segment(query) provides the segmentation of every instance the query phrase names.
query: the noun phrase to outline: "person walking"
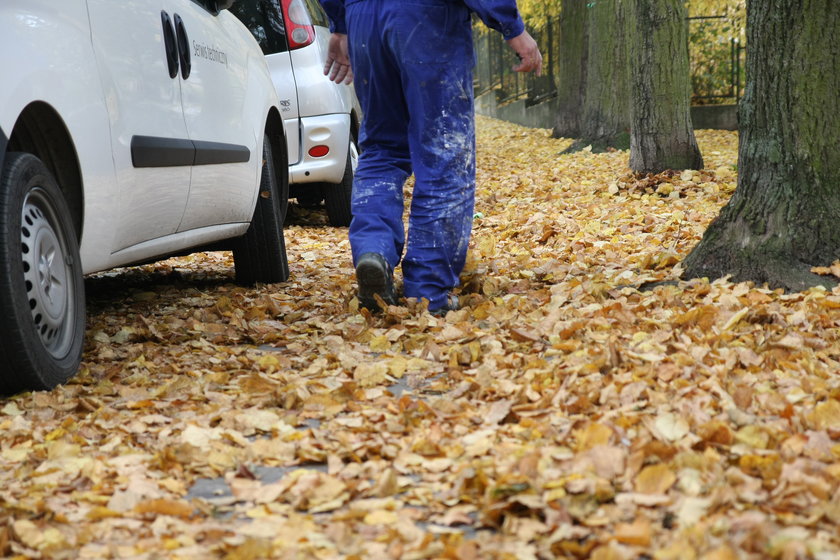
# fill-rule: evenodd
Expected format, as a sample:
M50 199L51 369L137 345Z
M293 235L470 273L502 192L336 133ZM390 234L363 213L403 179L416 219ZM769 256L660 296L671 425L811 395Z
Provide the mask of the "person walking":
M487 26L501 33L520 60L513 70L541 74L542 57L536 42L526 31L515 0L320 0L330 19L332 33L324 73L336 82L353 83L364 115L359 138L361 155L354 179L351 203L353 217L349 232L360 306L376 311L381 305L377 298L389 306L398 302L393 276L395 267L402 265L404 297L428 300L428 311L441 314L460 307L453 292L465 264L474 211L475 183L475 131L472 69L474 65L471 13L475 12ZM403 220L404 206L403 185L412 172L415 177L406 235Z

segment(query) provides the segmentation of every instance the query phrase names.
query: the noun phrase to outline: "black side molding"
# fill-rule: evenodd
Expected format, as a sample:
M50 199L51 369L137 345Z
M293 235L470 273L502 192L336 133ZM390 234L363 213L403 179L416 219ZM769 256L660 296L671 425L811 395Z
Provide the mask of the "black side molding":
M148 167L192 166L195 159L195 146L191 140L144 136L133 136L131 143L132 164L135 168Z
M202 165L228 163L243 163L250 161L250 150L245 146L223 143L204 141L194 141L196 152L194 165Z
M190 166L248 162L250 158L250 151L248 147L240 145L215 142L146 136L133 136L131 143L132 164L136 168Z

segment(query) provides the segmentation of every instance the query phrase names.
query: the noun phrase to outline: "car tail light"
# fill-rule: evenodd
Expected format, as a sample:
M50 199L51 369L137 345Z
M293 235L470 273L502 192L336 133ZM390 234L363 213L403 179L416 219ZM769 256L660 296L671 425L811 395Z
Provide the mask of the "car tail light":
M282 4L287 28L286 31L290 50L298 49L313 43L315 38L315 31L309 14L303 1L301 0L283 0Z

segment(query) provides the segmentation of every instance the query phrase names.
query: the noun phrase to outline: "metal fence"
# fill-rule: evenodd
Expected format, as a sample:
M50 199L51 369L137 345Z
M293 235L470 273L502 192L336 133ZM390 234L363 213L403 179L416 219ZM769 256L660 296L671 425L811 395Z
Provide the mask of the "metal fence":
M731 36L730 24L727 18L722 16L689 17L689 48L691 67L691 78L693 91L692 104L705 104L726 102L737 103L742 94L745 77L743 60L745 49L738 39L726 37Z
M529 103L537 103L556 96L555 75L557 68L556 54L558 50L559 22L555 19L549 19L547 25L539 28L528 28L529 32L539 44L543 57L543 74L540 78L531 73L526 74L515 72L511 68L517 64L516 55L497 33L485 32L476 33L474 44L476 56L475 81L475 92L477 96L492 90L496 90L497 102L501 104L523 98Z
M515 54L497 33L483 32L476 33L474 42L476 57L475 78L474 82L476 96L495 90L499 105L524 98L527 104L535 104L556 96L556 75L559 58L563 56L559 51L560 20L549 17L546 25L527 29L538 43L543 55L543 77L538 77L531 73L521 74L511 70L517 61ZM691 66L692 104L737 103L743 90L744 76L743 60L745 48L737 39L721 39L728 35L728 20L723 16L689 17L689 46Z

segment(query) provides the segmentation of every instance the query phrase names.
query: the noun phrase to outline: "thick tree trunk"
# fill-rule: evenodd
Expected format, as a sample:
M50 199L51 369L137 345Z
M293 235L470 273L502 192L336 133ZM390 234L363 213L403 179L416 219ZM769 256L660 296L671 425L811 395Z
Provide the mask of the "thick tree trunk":
M556 138L577 138L580 134L580 126L586 70L587 50L587 0L562 0L559 30L558 68L556 81L558 110L552 135Z
M729 274L737 281L749 280L795 291L815 285L835 285L835 280L811 273L811 266L831 264L840 257L840 90L840 44L837 40L837 31L840 27L840 3L835 0L750 0L747 6L747 87L741 107L741 134L739 150L739 183L731 200L707 230L702 241L684 261L684 278L702 277L717 278Z
M587 26L587 53L586 76L580 139L566 151L571 152L591 145L593 152L602 152L609 148L629 149L630 102L629 73L625 22L626 0L591 0L586 3L589 12Z
M658 173L668 169L703 169L703 160L694 135L690 114L691 83L690 79L686 6L682 3L671 0L634 0L628 32L629 36L632 95L630 165L635 172Z

